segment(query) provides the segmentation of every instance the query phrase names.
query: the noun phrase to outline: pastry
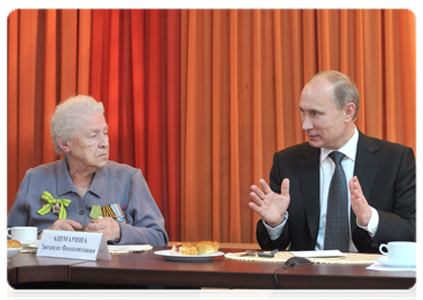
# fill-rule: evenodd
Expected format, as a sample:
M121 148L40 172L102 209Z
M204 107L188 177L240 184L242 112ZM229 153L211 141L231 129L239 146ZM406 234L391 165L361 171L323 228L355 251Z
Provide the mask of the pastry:
M199 255L204 254L212 254L216 252L219 248L219 243L216 241L199 241L195 246Z
M182 255L197 255L197 248L193 246L189 243L174 243L171 252L171 254Z
M12 239L11 239L7 241L7 248L21 248L22 246L20 242L16 240Z

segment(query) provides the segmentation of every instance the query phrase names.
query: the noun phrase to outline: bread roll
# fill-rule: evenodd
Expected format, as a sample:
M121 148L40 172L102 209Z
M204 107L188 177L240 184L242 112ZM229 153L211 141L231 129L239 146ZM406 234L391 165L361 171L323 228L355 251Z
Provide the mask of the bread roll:
M199 241L195 246L199 255L204 254L212 254L216 252L219 248L219 243L216 241Z
M171 254L182 255L197 255L197 248L193 246L189 243L174 243L171 252Z
M16 240L12 239L11 239L7 241L7 248L21 248L22 246L20 242Z

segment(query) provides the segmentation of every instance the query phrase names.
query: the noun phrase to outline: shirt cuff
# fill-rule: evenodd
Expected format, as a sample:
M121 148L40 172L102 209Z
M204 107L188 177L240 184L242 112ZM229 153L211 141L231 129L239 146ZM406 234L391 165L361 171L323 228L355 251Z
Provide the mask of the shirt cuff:
M268 224L263 220L263 223L268 233L271 240L273 241L279 238L286 223L288 219L289 213L288 215L288 211L286 211L283 221L280 224L273 227Z
M356 220L357 226L367 231L370 237L373 238L376 234L379 222L379 215L376 209L372 207L370 207L371 209L371 216L367 226L362 226L358 224L358 220Z

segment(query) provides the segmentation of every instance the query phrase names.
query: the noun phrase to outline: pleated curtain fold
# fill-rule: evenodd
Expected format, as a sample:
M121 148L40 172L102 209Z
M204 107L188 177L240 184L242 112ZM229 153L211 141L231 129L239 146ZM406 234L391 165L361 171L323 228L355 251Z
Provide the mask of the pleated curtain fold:
M409 10L249 10L245 9L235 10L137 10L75 9L53 10L24 9L11 12L8 19L7 111L8 187L7 206L10 207L27 169L59 159L50 137L50 119L56 105L71 95L87 94L104 103L110 138L110 159L140 168L165 219L170 239L192 241L211 239L223 242L255 242L255 227L259 217L248 208L250 186L261 178L268 179L274 152L306 140L301 125L298 103L302 87L314 73L327 69L340 70L356 82L360 95L360 108L356 124L359 130L369 135L406 145L416 149L416 56L415 15Z

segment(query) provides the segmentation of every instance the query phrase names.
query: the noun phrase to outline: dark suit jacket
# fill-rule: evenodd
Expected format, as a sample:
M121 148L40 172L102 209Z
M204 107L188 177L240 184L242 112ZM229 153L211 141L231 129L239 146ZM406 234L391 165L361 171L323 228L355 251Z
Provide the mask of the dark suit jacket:
M415 241L415 200L416 196L415 183L415 157L412 149L401 145L369 137L360 132L354 172L357 176L369 205L375 208L379 214L379 225L375 236L372 240L367 232L356 225L356 217L351 208L351 229L353 241L359 252L376 253L380 244L395 240L408 241ZM320 193L319 168L320 148L313 148L306 142L275 153L270 176L270 187L274 192L279 193L282 180L286 178L290 178L290 203L288 208L289 216L288 221L280 237L276 241L271 241L261 219L257 225L257 239L262 249L285 249L290 244L290 250L315 250L319 225L320 205L319 197Z

